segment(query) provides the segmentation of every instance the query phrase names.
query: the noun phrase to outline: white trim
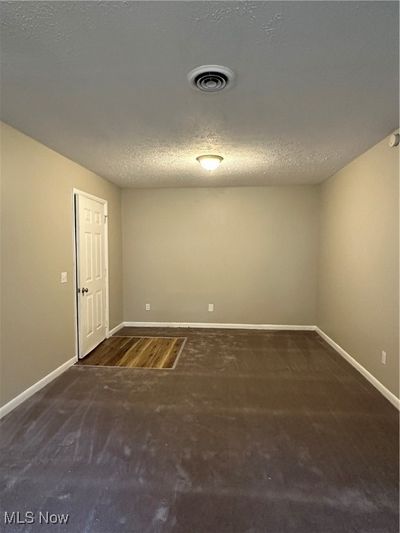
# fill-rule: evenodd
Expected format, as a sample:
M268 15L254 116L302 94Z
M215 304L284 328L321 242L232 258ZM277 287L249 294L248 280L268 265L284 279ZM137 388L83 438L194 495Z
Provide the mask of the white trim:
M116 326L110 330L109 330L107 334L107 338L111 337L113 335L118 332L118 331L124 327L124 323L122 322Z
M128 321L123 323L124 326L129 327L164 327L187 328L214 328L229 329L245 329L268 330L285 330L292 331L296 330L307 331L315 331L316 326L310 325L286 325L264 324L251 324L229 323L208 323L186 322L142 322Z
M73 194L78 194L86 197L87 198L103 204L107 204L107 201L102 198L96 196L85 191L75 188L73 188Z
M357 370L392 404L398 409L400 410L400 400L390 391L376 378L347 352L318 327L316 327L315 331L333 348Z
M109 264L108 221L108 201L96 196L76 188L73 188L72 193L73 225L73 243L74 277L73 281L74 287L74 303L75 325L75 347L76 359L79 360L79 335L78 320L77 281L77 267L79 259L78 255L76 234L78 230L76 220L75 197L80 195L100 203L104 205L105 224L104 239L105 268L107 273L106 280L106 294L105 311L106 325L105 338L111 336L109 329Z
M387 400L400 410L400 400L367 370L317 326L289 325L253 324L199 323L159 322L123 322L108 332L109 336L115 333L124 327L186 327L240 329L281 330L292 330L315 331L334 349L366 378ZM6 415L65 371L77 361L77 357L75 356L68 360L0 408L0 419ZM180 354L179 353L175 363L176 364Z
M73 271L72 275L73 295L74 325L75 351L74 350L76 360L79 360L79 342L78 319L77 292L77 249L76 226L76 218L75 197L75 193L76 189L73 188L71 199L72 199L72 238L73 248L72 252L73 260Z
M61 374L67 370L70 366L74 365L76 361L75 355L74 357L65 362L57 368L51 372L17 396L0 408L0 419L6 415L15 408L34 394L40 390L46 385L52 381Z

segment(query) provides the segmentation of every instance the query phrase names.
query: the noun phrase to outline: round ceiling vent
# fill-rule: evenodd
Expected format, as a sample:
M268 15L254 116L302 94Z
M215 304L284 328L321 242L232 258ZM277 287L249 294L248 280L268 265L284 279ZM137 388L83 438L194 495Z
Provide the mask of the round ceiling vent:
M232 70L226 67L215 65L204 65L206 66L201 66L194 69L188 74L188 79L192 86L203 92L218 92L228 87L232 83L234 76Z

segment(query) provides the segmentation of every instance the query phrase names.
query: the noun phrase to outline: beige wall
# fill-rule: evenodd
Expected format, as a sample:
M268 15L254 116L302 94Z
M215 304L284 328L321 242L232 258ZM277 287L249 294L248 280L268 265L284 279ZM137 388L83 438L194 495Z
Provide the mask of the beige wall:
M399 363L399 158L399 150L388 147L388 138L378 144L348 165L321 186L320 254L319 271L318 326L379 380L392 392L398 396ZM387 366L381 364L381 350L387 351Z
M321 186L128 190L122 191L122 239L121 234L121 192L117 187L10 127L1 125L1 402L5 403L75 355L72 220L72 188L79 188L109 201L110 301L110 328L124 321L208 322L290 324L316 324L394 393L398 395L399 355L399 200L398 149L389 149L386 139L358 158ZM69 284L60 284L60 271L68 271ZM387 366L380 363L382 349L388 353ZM208 303L215 303L214 314L207 311ZM144 311L145 302L151 304L151 312ZM124 308L122 313L122 281L124 288Z
M1 305L2 309L1 348L1 404L5 403L75 355L73 270L72 211L72 189L75 187L103 198L109 201L110 301L110 327L120 324L122 317L121 230L120 207L120 189L14 129L3 124L1 128L1 178L2 182L1 209L2 246L1 251ZM68 271L68 284L60 284L60 271Z
M318 189L312 186L298 187L224 188L122 190L123 232L124 321L158 321L291 324L315 324L316 318L317 254L318 236ZM207 312L208 303L215 303L215 313ZM145 303L151 303L151 312L144 311Z

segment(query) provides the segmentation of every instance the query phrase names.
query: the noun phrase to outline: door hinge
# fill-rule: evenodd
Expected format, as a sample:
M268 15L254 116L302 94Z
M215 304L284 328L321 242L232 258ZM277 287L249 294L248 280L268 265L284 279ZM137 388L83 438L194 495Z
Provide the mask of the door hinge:
M108 215L104 215L104 223L106 223L108 219Z

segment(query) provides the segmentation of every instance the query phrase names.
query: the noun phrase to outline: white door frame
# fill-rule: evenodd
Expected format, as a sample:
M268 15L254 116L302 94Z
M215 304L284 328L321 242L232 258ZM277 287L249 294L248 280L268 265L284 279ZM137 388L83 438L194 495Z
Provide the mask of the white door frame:
M108 202L101 198L81 190L73 188L72 193L72 203L73 223L72 227L73 235L73 260L74 264L73 279L74 301L74 313L75 335L75 351L76 359L79 360L79 327L78 304L78 286L77 282L79 259L79 251L77 246L78 242L77 237L77 223L75 197L79 195L98 202L104 205L105 223L104 248L105 258L106 280L105 315L106 327L106 338L109 338L109 265L108 242Z

